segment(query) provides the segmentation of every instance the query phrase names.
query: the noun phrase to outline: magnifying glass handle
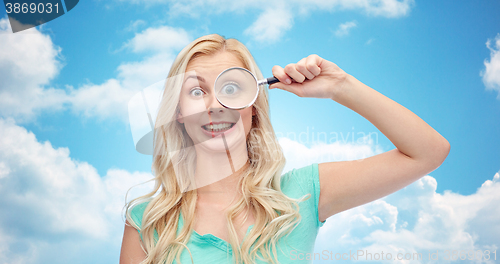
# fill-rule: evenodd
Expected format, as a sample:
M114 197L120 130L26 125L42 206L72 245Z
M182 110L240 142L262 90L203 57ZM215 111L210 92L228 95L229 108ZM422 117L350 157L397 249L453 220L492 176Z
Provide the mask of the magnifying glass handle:
M280 82L277 78L273 76L274 77L267 78L263 80L262 81L260 84L264 84L271 85L275 83ZM294 81L292 78L292 82Z
M258 82L258 85L271 85L275 83L280 82L277 78L273 76L274 77L270 77L262 80ZM292 82L294 81L292 78Z
M280 81L275 77L274 76L269 78L268 78L258 81L258 85L260 86L261 85L271 85Z
M279 82L279 80L275 77L274 76L266 79L267 80L267 84L270 85L274 84L275 83Z

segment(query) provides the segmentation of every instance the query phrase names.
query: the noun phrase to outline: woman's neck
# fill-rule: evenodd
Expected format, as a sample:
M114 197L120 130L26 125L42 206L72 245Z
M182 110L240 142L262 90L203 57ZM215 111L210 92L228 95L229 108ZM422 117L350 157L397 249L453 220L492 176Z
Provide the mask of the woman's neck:
M204 204L219 205L224 208L228 206L235 200L241 196L240 189L238 185L240 178L243 177L243 173L250 165L248 158L242 166L238 166L236 171L224 177L219 176L217 177L221 179L212 183L203 186L197 189L198 200Z

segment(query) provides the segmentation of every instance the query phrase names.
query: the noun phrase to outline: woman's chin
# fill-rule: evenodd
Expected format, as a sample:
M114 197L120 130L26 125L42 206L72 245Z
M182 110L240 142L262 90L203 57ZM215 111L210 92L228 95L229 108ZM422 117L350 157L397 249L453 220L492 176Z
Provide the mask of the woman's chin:
M197 151L202 151L206 155L216 155L221 154L226 155L229 150L229 154L235 158L238 153L247 153L246 151L242 151L241 148L246 148L246 144L245 137L242 135L238 136L238 133L233 133L229 135L224 135L224 138L220 135L214 138L210 138L199 143L195 145Z
M217 138L212 138L204 141L200 143L195 146L197 150L201 150L205 152L206 153L211 153L215 154L220 153L226 153L226 147L222 138L223 137L215 137Z

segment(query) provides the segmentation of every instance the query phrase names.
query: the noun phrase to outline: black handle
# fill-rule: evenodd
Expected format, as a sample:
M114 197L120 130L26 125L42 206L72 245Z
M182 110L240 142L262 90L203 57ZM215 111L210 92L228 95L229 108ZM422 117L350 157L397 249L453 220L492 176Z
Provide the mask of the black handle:
M273 76L274 77L267 78L266 81L267 79L267 84L270 85L274 84L275 83L280 82L277 78Z

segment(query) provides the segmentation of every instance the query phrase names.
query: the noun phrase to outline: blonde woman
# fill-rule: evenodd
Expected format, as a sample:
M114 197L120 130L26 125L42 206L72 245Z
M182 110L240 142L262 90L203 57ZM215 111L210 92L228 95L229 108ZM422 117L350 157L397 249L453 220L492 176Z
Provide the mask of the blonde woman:
M285 160L270 122L267 89L260 89L255 103L245 108L234 110L223 107L215 97L214 84L220 73L231 67L245 68L259 79L263 77L246 47L235 39L227 39L215 34L199 38L183 49L177 57L171 68L156 122L153 163L152 167L155 178L155 188L148 194L129 203L126 214L126 222L120 259L120 264L184 263L311 263L311 260L299 260L298 255L312 252L318 230L330 216L385 196L400 189L439 167L448 154L450 146L446 139L412 112L357 80L333 63L313 54L284 68L275 65L273 75L280 81L270 86L291 92L299 96L330 99L351 109L367 119L392 141L396 149L358 161L346 161L315 164L281 175Z

